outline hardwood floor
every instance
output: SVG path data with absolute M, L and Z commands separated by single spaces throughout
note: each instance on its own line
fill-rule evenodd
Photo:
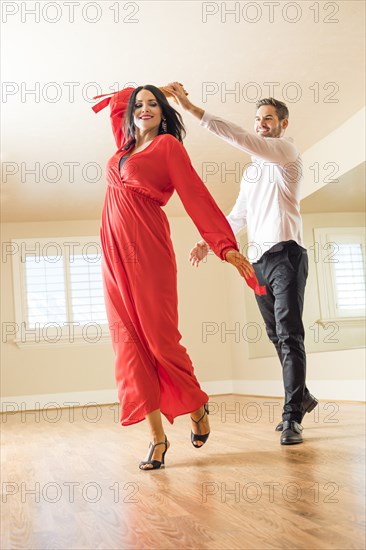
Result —
M 1 546 L 2 550 L 19 549 L 157 549 L 207 550 L 276 549 L 365 549 L 364 512 L 364 477 L 365 473 L 364 434 L 365 409 L 362 403 L 320 403 L 318 408 L 304 418 L 304 444 L 280 447 L 278 433 L 274 431 L 282 406 L 281 399 L 231 396 L 212 396 L 210 403 L 211 436 L 203 449 L 194 449 L 190 442 L 190 423 L 188 417 L 177 418 L 173 426 L 164 423 L 171 446 L 167 453 L 165 470 L 145 472 L 138 470 L 138 463 L 146 454 L 149 439 L 145 423 L 123 428 L 118 424 L 118 405 L 112 405 L 10 414 L 0 417 L 2 437 L 2 533 Z

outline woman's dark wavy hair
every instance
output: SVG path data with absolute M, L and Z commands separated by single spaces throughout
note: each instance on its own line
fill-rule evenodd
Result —
M 136 129 L 134 123 L 134 117 L 136 98 L 137 94 L 142 90 L 145 89 L 151 92 L 155 97 L 162 111 L 162 118 L 166 118 L 167 130 L 165 133 L 162 128 L 162 124 L 160 124 L 158 134 L 162 134 L 167 133 L 172 135 L 182 142 L 186 134 L 185 129 L 181 115 L 170 105 L 162 91 L 158 88 L 152 85 L 144 85 L 136 88 L 133 92 L 130 97 L 125 116 L 124 123 L 124 128 L 127 142 L 123 149 L 126 150 L 130 148 L 136 141 Z

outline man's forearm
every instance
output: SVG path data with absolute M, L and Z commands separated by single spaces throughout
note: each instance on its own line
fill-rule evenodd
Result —
M 201 120 L 203 116 L 205 111 L 190 102 L 186 105 L 188 106 L 183 106 L 185 109 L 187 111 L 195 117 L 200 120 Z

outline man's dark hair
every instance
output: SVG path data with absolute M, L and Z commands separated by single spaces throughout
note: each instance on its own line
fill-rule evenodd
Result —
M 270 105 L 274 107 L 275 107 L 276 113 L 278 117 L 279 121 L 290 118 L 289 117 L 289 112 L 287 107 L 285 103 L 282 102 L 271 97 L 269 98 L 265 98 L 260 100 L 256 103 L 256 107 L 258 110 L 261 106 L 266 105 Z

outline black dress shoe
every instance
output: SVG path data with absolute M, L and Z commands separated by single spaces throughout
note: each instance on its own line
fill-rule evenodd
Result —
M 289 445 L 301 443 L 303 442 L 302 433 L 301 433 L 303 428 L 300 424 L 295 421 L 283 421 L 283 431 L 281 435 L 280 441 L 281 445 Z
M 303 412 L 302 413 L 302 420 L 305 414 L 306 413 L 310 413 L 318 405 L 318 401 L 313 395 L 309 394 L 309 396 L 303 401 L 302 408 Z M 282 421 L 276 426 L 275 431 L 282 431 L 283 429 L 283 423 Z

